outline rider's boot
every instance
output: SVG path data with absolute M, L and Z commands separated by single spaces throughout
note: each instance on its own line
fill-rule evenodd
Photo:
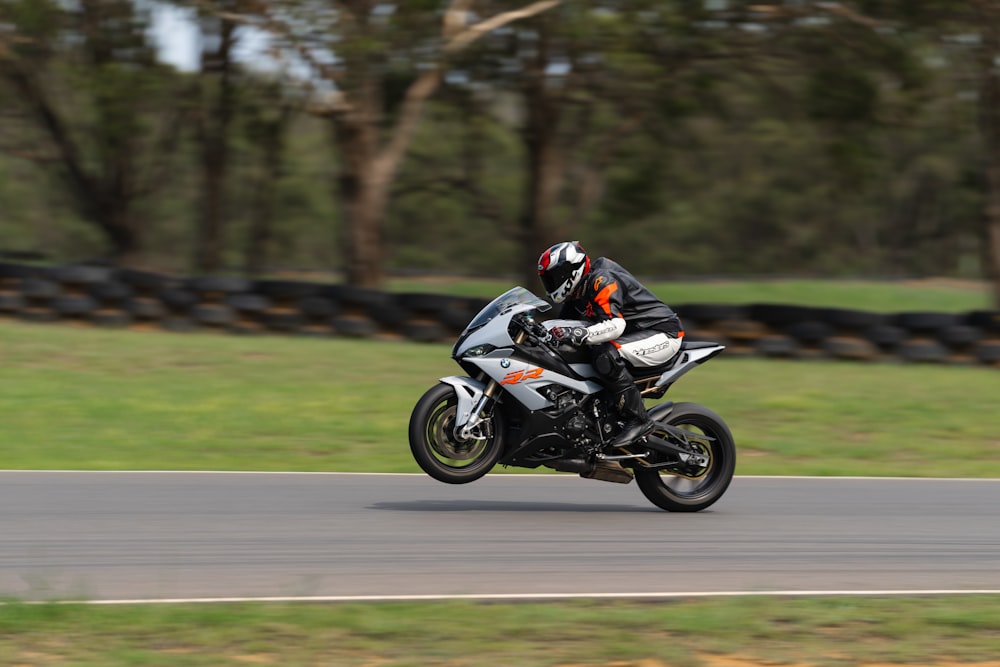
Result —
M 639 388 L 633 384 L 618 393 L 615 401 L 620 410 L 630 418 L 621 431 L 610 444 L 614 447 L 622 447 L 650 434 L 655 429 L 655 422 L 647 415 Z

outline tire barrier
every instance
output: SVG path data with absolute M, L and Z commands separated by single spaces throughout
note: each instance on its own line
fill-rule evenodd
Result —
M 286 280 L 251 280 L 229 277 L 179 277 L 137 270 L 87 266 L 46 267 L 0 261 L 0 319 L 184 332 L 203 331 L 237 334 L 274 334 L 388 339 L 451 343 L 489 299 L 418 293 L 392 293 L 317 282 Z M 673 306 L 683 320 L 687 338 L 727 344 L 727 355 L 790 359 L 825 359 L 864 362 L 883 361 L 1000 366 L 1000 311 L 875 313 L 857 310 L 762 303 L 742 305 L 714 304 L 682 304 Z
M 727 353 L 794 359 L 837 359 L 859 361 L 882 361 L 893 360 L 905 362 L 1000 365 L 1000 311 L 976 311 L 965 313 L 907 312 L 888 314 L 832 308 L 815 308 L 777 304 L 756 304 L 724 307 L 701 304 L 675 306 L 685 325 L 686 335 L 693 339 L 713 340 L 728 345 Z

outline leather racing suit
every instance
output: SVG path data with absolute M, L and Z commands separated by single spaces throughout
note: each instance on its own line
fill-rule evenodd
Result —
M 641 395 L 627 366 L 656 366 L 667 362 L 679 351 L 683 334 L 682 324 L 677 314 L 654 295 L 623 267 L 608 258 L 601 257 L 592 261 L 590 271 L 563 304 L 559 317 L 568 320 L 584 320 L 593 323 L 586 327 L 587 334 L 583 342 L 590 347 L 593 365 L 606 389 L 613 395 L 614 404 L 633 419 L 614 443 L 621 446 L 651 432 L 653 425 L 646 414 Z

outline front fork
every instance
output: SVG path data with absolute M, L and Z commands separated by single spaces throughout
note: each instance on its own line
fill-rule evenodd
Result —
M 442 381 L 447 382 L 455 387 L 458 398 L 458 412 L 454 429 L 455 438 L 462 442 L 472 439 L 485 439 L 492 436 L 491 427 L 492 412 L 489 408 L 493 405 L 496 396 L 500 389 L 500 384 L 491 377 L 481 389 L 477 387 L 467 378 L 442 378 Z M 513 337 L 514 344 L 522 344 L 529 335 L 521 328 Z M 481 384 L 485 378 L 481 375 L 474 384 Z
M 492 411 L 487 409 L 494 403 L 494 397 L 499 389 L 499 384 L 491 378 L 469 414 L 468 420 L 463 424 L 456 423 L 455 435 L 458 440 L 463 442 L 472 439 L 485 439 L 492 436 L 491 427 Z M 486 429 L 481 428 L 485 425 Z

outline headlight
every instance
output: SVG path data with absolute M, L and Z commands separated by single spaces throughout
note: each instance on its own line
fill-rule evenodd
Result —
M 466 357 L 477 357 L 484 356 L 495 350 L 495 346 L 488 344 L 483 344 L 469 349 L 462 353 L 461 356 Z

